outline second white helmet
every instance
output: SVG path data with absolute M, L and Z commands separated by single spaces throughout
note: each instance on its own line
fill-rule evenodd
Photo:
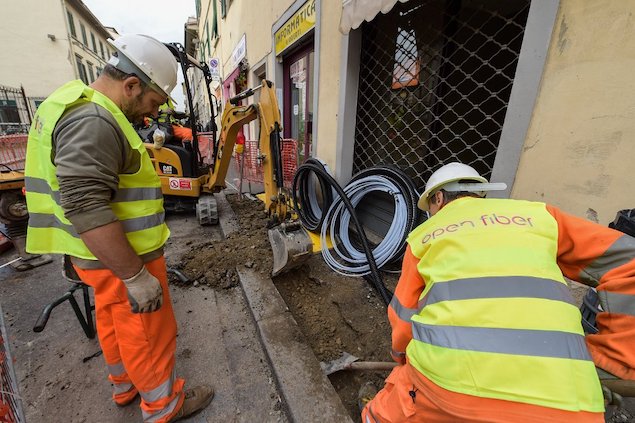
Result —
M 117 55 L 110 58 L 108 63 L 125 73 L 136 75 L 140 78 L 154 90 L 169 97 L 177 82 L 177 74 L 178 64 L 170 50 L 161 42 L 147 35 L 135 34 L 126 34 L 114 40 L 107 40 L 117 51 Z
M 477 193 L 483 196 L 487 191 L 502 190 L 507 188 L 506 184 L 502 183 L 488 183 L 487 179 L 483 177 L 472 167 L 458 162 L 454 162 L 445 165 L 438 169 L 431 175 L 426 184 L 425 190 L 418 200 L 418 207 L 426 212 L 429 208 L 428 199 L 432 194 L 440 189 L 448 191 L 464 191 Z M 469 183 L 459 183 L 459 181 L 466 181 Z

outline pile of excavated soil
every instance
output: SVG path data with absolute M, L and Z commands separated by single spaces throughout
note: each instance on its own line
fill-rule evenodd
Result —
M 385 305 L 375 291 L 363 278 L 345 277 L 334 272 L 324 263 L 321 254 L 316 254 L 309 261 L 299 268 L 275 277 L 273 281 L 293 315 L 318 360 L 325 361 L 336 359 L 347 352 L 365 361 L 390 361 L 390 326 L 387 319 Z M 222 241 L 192 243 L 180 265 L 181 270 L 197 285 L 206 285 L 216 289 L 226 289 L 239 283 L 235 268 L 242 266 L 251 268 L 264 274 L 270 274 L 272 269 L 272 253 L 267 234 L 267 217 L 260 203 L 230 195 L 227 197 L 241 228 Z M 360 420 L 357 404 L 357 394 L 359 387 L 367 381 L 373 381 L 380 389 L 388 372 L 366 372 L 340 371 L 329 378 L 355 422 Z M 396 275 L 384 274 L 384 281 L 390 290 L 394 290 L 397 279 Z
M 267 235 L 267 217 L 261 203 L 246 199 L 239 200 L 235 195 L 229 195 L 228 199 L 235 213 L 240 226 L 239 230 L 230 234 L 223 241 L 206 241 L 192 242 L 190 249 L 182 258 L 181 262 L 177 267 L 184 272 L 195 285 L 205 285 L 215 288 L 226 289 L 237 285 L 238 279 L 235 268 L 241 266 L 265 273 L 270 274 L 272 269 L 272 251 Z
M 319 360 L 325 362 L 339 358 L 344 351 L 357 357 L 362 361 L 393 361 L 390 357 L 390 326 L 387 319 L 386 307 L 380 297 L 370 285 L 362 278 L 344 277 L 332 271 L 318 254 L 310 259 L 304 266 L 275 278 L 274 282 L 304 334 L 308 343 Z M 388 372 L 339 371 L 329 377 L 354 421 L 360 421 L 357 399 L 358 390 L 366 381 L 371 381 L 379 388 L 383 387 L 383 382 Z M 397 278 L 393 275 L 384 275 L 384 282 L 390 290 L 394 290 Z

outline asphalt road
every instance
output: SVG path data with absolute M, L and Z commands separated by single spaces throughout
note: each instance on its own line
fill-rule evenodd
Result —
M 66 291 L 70 284 L 62 278 L 60 261 L 57 257 L 53 263 L 25 272 L 16 272 L 8 267 L 0 269 L 0 298 L 8 331 L 27 422 L 91 422 L 117 423 L 141 421 L 138 400 L 126 407 L 117 407 L 111 400 L 111 388 L 102 356 L 90 357 L 101 351 L 96 339 L 87 339 L 67 301 L 54 309 L 45 330 L 34 334 L 32 327 L 43 307 Z M 257 336 L 257 332 L 240 287 L 217 291 L 202 287 L 188 288 L 172 286 L 171 293 L 179 329 L 177 341 L 177 374 L 186 379 L 186 387 L 211 382 L 217 394 L 207 409 L 187 421 L 192 422 L 288 422 L 270 369 Z M 168 264 L 178 263 L 181 255 L 190 248 L 187 243 L 221 238 L 220 227 L 200 228 L 193 216 L 179 216 L 167 219 L 173 233 L 165 250 Z M 17 256 L 11 251 L 0 255 L 0 265 Z

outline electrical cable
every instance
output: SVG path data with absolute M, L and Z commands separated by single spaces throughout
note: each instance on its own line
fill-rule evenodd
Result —
M 364 170 L 356 175 L 344 189 L 353 206 L 357 207 L 365 196 L 375 192 L 382 192 L 391 196 L 394 202 L 394 214 L 389 228 L 381 241 L 372 251 L 378 267 L 382 268 L 388 264 L 402 259 L 408 235 L 416 227 L 418 212 L 414 199 L 407 182 L 408 177 L 397 169 L 383 166 Z M 369 274 L 369 268 L 362 251 L 354 245 L 349 235 L 350 219 L 350 213 L 342 207 L 337 198 L 329 210 L 325 219 L 330 225 L 323 225 L 321 231 L 321 240 L 325 244 L 329 236 L 334 247 L 332 252 L 326 249 L 322 249 L 322 254 L 329 267 L 340 274 L 352 276 L 363 276 Z
M 328 211 L 325 220 L 331 224 L 322 226 L 320 235 L 324 246 L 329 235 L 334 247 L 334 255 L 327 249 L 322 249 L 322 254 L 326 263 L 335 271 L 343 275 L 367 275 L 370 269 L 363 254 L 352 244 L 349 231 L 351 215 L 343 206 L 339 197 Z M 385 237 L 372 251 L 378 267 L 381 268 L 396 253 L 395 248 L 398 244 L 395 238 L 399 233 L 404 231 L 403 225 L 406 221 L 405 210 L 402 196 L 398 192 L 397 186 L 386 180 L 380 180 L 380 177 L 365 177 L 349 183 L 344 190 L 354 208 L 359 205 L 364 196 L 372 192 L 383 192 L 393 196 L 395 204 L 395 216 Z
M 399 191 L 403 195 L 402 199 L 406 210 L 406 230 L 401 235 L 399 245 L 395 250 L 398 251 L 388 263 L 394 263 L 401 264 L 402 259 L 405 252 L 406 243 L 408 234 L 419 224 L 427 219 L 427 214 L 422 216 L 421 212 L 417 205 L 418 199 L 420 195 L 413 181 L 404 171 L 397 167 L 392 165 L 379 165 L 364 170 L 353 176 L 352 181 L 367 177 L 382 177 L 387 179 L 397 186 Z M 384 266 L 379 266 L 383 269 Z
M 356 174 L 343 190 L 332 178 L 321 161 L 314 159 L 310 159 L 298 169 L 294 179 L 293 191 L 294 207 L 303 225 L 311 231 L 320 231 L 322 244 L 326 245 L 328 236 L 333 246 L 333 253 L 326 248 L 322 249 L 323 258 L 332 270 L 347 276 L 362 276 L 375 286 L 387 305 L 391 294 L 386 288 L 378 270 L 401 261 L 406 247 L 407 235 L 419 224 L 420 212 L 416 205 L 419 195 L 413 182 L 403 171 L 396 167 L 383 165 L 370 168 Z M 354 209 L 362 202 L 364 197 L 375 192 L 380 192 L 391 196 L 394 202 L 394 216 L 382 241 L 371 250 L 368 240 Z M 316 179 L 319 184 L 322 201 L 321 208 L 316 195 Z M 350 229 L 355 230 L 351 238 Z M 317 178 L 310 178 L 312 173 Z
M 330 175 L 326 166 L 320 159 L 310 158 L 303 164 L 299 167 L 294 177 L 293 188 L 292 192 L 294 208 L 300 219 L 304 227 L 310 231 L 315 232 L 321 229 L 325 214 L 324 211 L 329 209 L 333 201 L 334 193 L 334 189 L 324 175 Z M 315 180 L 319 183 L 322 205 L 320 206 L 316 193 Z M 315 177 L 315 179 L 311 178 L 311 172 Z
M 299 167 L 294 178 L 292 194 L 294 202 L 294 206 L 303 224 L 302 216 L 310 216 L 308 202 L 305 202 L 300 205 L 302 194 L 299 190 L 300 183 L 303 179 L 306 181 L 311 171 L 317 176 L 322 188 L 328 187 L 335 190 L 344 206 L 350 213 L 356 231 L 361 235 L 360 239 L 364 252 L 366 256 L 370 272 L 370 281 L 377 291 L 386 305 L 389 304 L 392 298 L 392 294 L 385 286 L 362 227 L 357 217 L 353 206 L 342 188 L 332 176 L 325 170 L 323 165 L 317 160 L 310 159 Z M 325 215 L 324 213 L 318 220 L 322 222 Z

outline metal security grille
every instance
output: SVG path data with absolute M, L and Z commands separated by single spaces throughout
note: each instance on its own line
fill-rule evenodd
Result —
M 31 113 L 28 101 L 23 89 L 13 88 L 0 85 L 0 135 L 20 133 L 27 133 L 31 122 Z
M 353 169 L 354 173 L 377 164 L 393 163 L 407 172 L 418 186 L 423 186 L 432 172 L 441 165 L 453 161 L 469 164 L 486 177 L 490 176 L 500 137 L 513 82 L 529 8 L 529 0 L 412 0 L 399 4 L 387 15 L 380 14 L 371 22 L 363 25 Z

